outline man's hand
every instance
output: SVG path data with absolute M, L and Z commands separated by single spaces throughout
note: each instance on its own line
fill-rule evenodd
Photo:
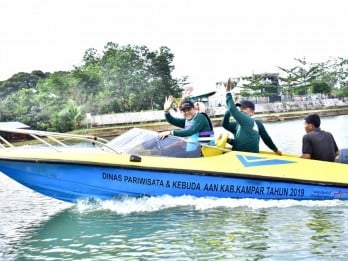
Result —
M 231 91 L 235 86 L 236 88 L 237 82 L 235 81 L 233 81 L 229 78 L 226 85 L 226 92 L 227 92 Z
M 185 88 L 185 91 L 182 96 L 182 99 L 188 99 L 186 98 L 190 97 L 191 94 L 194 88 L 191 86 L 189 86 Z
M 169 97 L 165 97 L 164 110 L 166 112 L 168 112 L 170 109 L 174 101 L 174 100 L 173 96 L 167 96 Z
M 276 153 L 276 154 L 280 156 L 282 155 L 282 152 L 278 150 L 274 152 Z
M 226 92 L 229 92 L 231 89 L 231 79 L 229 78 L 227 82 L 226 88 Z
M 160 132 L 158 135 L 158 138 L 161 139 L 163 139 L 170 135 L 172 133 L 169 131 L 162 131 L 164 132 Z

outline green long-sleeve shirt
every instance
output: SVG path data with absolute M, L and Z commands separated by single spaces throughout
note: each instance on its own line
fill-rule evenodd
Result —
M 226 102 L 229 110 L 225 114 L 222 122 L 222 126 L 227 130 L 231 131 L 234 135 L 233 151 L 234 150 L 259 153 L 259 137 L 261 137 L 263 141 L 271 150 L 275 151 L 279 150 L 277 148 L 268 134 L 262 122 L 247 115 L 239 110 L 234 103 L 233 98 L 231 93 L 226 93 Z M 230 116 L 232 115 L 235 121 L 230 121 Z
M 183 118 L 178 118 L 174 117 L 169 113 L 165 113 L 165 117 L 168 123 L 180 128 L 182 129 L 174 130 L 173 133 L 174 136 L 185 137 L 191 136 L 200 132 L 208 131 L 212 131 L 212 130 L 209 123 L 207 119 L 203 114 L 199 113 L 196 114 L 191 120 L 187 120 Z

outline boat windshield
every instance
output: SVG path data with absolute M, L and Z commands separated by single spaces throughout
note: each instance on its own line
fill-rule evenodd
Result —
M 146 156 L 159 156 L 174 157 L 185 158 L 200 157 L 201 155 L 200 145 L 197 141 L 197 143 L 188 142 L 184 139 L 179 137 L 174 136 L 170 136 L 164 139 L 158 139 L 158 132 L 137 128 L 133 128 L 110 141 L 106 144 L 121 153 L 132 154 Z

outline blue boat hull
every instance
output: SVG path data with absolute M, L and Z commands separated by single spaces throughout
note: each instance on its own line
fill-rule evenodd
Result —
M 226 174 L 200 171 L 196 173 L 191 171 L 141 168 L 124 165 L 107 166 L 88 164 L 75 164 L 60 162 L 21 161 L 0 159 L 0 163 L 2 172 L 23 185 L 50 197 L 70 202 L 75 202 L 80 199 L 92 198 L 105 199 L 126 196 L 151 196 L 170 195 L 175 196 L 190 195 L 198 197 L 237 198 L 276 199 L 315 200 L 348 199 L 348 187 L 316 183 L 303 183 L 280 178 L 266 179 L 244 176 L 232 173 Z

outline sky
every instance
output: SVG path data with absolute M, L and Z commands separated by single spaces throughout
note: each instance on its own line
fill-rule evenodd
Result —
M 174 55 L 173 64 L 175 68 L 173 76 L 179 78 L 187 75 L 190 83 L 194 88 L 193 94 L 216 89 L 216 82 L 225 81 L 230 77 L 248 76 L 254 73 L 279 72 L 278 67 L 290 68 L 296 64 L 295 58 L 305 58 L 309 62 L 323 62 L 333 57 L 348 58 L 348 37 L 347 30 L 348 22 L 346 0 L 245 0 L 239 1 L 229 0 L 13 0 L 0 0 L 0 81 L 8 79 L 15 73 L 37 70 L 48 72 L 63 70 L 72 70 L 74 66 L 81 65 L 84 52 L 89 48 L 97 49 L 100 55 L 108 41 L 123 45 L 147 46 L 151 50 L 158 50 L 162 46 L 168 47 Z

